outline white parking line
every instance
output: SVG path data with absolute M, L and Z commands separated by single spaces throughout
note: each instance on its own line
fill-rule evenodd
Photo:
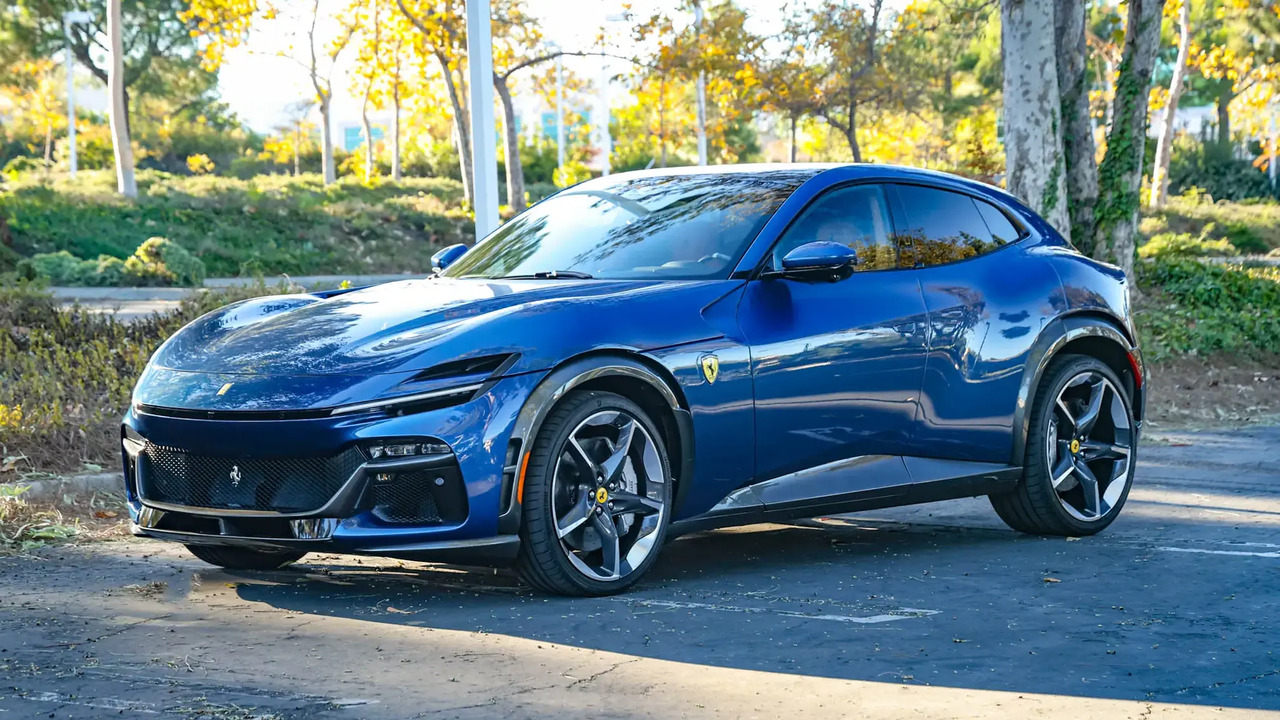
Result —
M 41 692 L 15 696 L 22 699 L 40 702 L 48 702 L 94 708 L 150 714 L 159 714 L 154 705 L 150 703 L 111 698 L 77 699 L 54 692 Z
M 619 598 L 615 601 L 641 606 L 674 609 L 691 609 L 752 614 L 769 614 L 792 618 L 860 624 L 874 624 L 906 619 L 925 617 L 939 613 L 938 611 L 910 608 L 902 608 L 886 613 L 868 616 L 856 616 L 829 614 L 813 614 L 768 608 L 725 605 L 680 601 L 655 600 L 624 598 Z
M 1259 552 L 1228 550 L 1219 550 L 1192 548 L 1166 547 L 1158 547 L 1157 550 L 1172 552 L 1205 554 L 1233 556 L 1245 556 L 1267 558 L 1280 558 L 1280 552 Z

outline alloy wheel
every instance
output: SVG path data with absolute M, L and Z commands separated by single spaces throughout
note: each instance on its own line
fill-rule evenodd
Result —
M 1050 418 L 1046 441 L 1046 455 L 1052 488 L 1058 500 L 1069 514 L 1081 521 L 1092 522 L 1105 518 L 1123 497 L 1130 479 L 1134 426 L 1120 392 L 1107 377 L 1097 371 L 1087 370 L 1072 377 L 1058 393 Z
M 640 566 L 652 552 L 667 511 L 665 486 L 668 481 L 656 444 L 643 423 L 626 411 L 608 410 L 592 414 L 575 427 L 561 449 L 554 468 L 552 491 L 552 513 L 560 546 L 572 565 L 585 576 L 598 581 L 611 581 L 624 577 Z

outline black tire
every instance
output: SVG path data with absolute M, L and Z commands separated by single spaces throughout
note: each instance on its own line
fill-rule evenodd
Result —
M 269 551 L 225 546 L 185 545 L 189 552 L 199 559 L 209 564 L 235 570 L 274 570 L 296 562 L 307 553 L 292 551 Z
M 619 394 L 597 391 L 584 391 L 568 395 L 554 407 L 539 429 L 532 448 L 523 488 L 521 546 L 515 565 L 523 579 L 535 588 L 546 593 L 570 596 L 601 596 L 619 593 L 636 583 L 651 567 L 664 543 L 670 522 L 672 483 L 669 458 L 656 424 L 637 404 Z M 656 539 L 647 557 L 629 573 L 616 580 L 603 581 L 587 576 L 572 565 L 557 535 L 552 499 L 554 472 L 561 452 L 575 428 L 586 419 L 602 411 L 623 411 L 642 424 L 655 445 L 665 478 L 663 505 L 667 508 L 656 531 Z
M 1083 372 L 1092 371 L 1107 377 L 1122 399 L 1127 416 L 1132 421 L 1132 403 L 1126 386 L 1106 364 L 1091 356 L 1069 354 L 1054 359 L 1046 370 L 1036 393 L 1026 444 L 1023 476 L 1015 490 L 1009 493 L 989 496 L 990 502 L 1001 519 L 1012 529 L 1029 534 L 1059 536 L 1083 536 L 1098 533 L 1110 525 L 1119 514 L 1130 492 L 1136 463 L 1136 444 L 1131 450 L 1125 487 L 1117 502 L 1101 517 L 1091 520 L 1083 520 L 1072 515 L 1063 506 L 1054 490 L 1049 464 L 1047 440 L 1053 408 L 1059 394 L 1069 381 Z

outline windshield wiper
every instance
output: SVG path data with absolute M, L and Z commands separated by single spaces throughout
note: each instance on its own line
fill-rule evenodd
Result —
M 550 271 L 541 271 L 530 274 L 508 275 L 499 277 L 501 279 L 593 279 L 593 276 L 587 273 L 569 270 L 554 270 Z

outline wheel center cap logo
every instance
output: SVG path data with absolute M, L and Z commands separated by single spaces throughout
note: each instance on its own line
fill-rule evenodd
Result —
M 237 465 L 233 465 L 233 467 L 229 474 L 230 479 L 233 487 L 238 487 L 242 479 L 242 475 Z
M 609 496 L 607 490 L 602 487 L 597 489 L 595 496 L 597 503 L 602 504 L 607 503 Z
M 1070 449 L 1073 454 L 1075 454 L 1079 452 L 1081 444 L 1078 439 L 1073 439 L 1070 446 Z

